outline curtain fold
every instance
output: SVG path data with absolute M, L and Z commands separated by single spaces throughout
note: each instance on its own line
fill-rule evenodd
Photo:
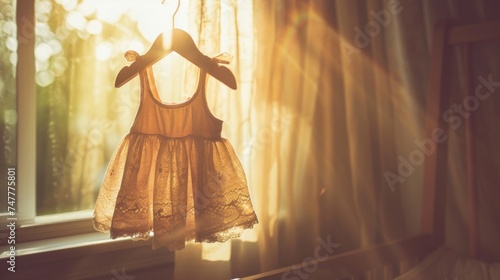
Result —
M 267 245 L 259 247 L 267 253 L 274 251 L 267 246 L 272 243 L 279 251 L 278 256 L 261 253 L 263 270 L 296 263 L 309 256 L 320 238 L 330 238 L 343 246 L 338 252 L 374 244 L 390 237 L 399 237 L 406 232 L 401 229 L 389 229 L 380 225 L 385 221 L 387 227 L 403 221 L 401 214 L 401 201 L 392 195 L 392 211 L 385 215 L 379 215 L 379 209 L 389 208 L 387 201 L 390 193 L 383 184 L 382 168 L 378 165 L 381 155 L 388 157 L 385 162 L 393 161 L 387 154 L 379 151 L 379 145 L 390 151 L 393 139 L 390 96 L 385 96 L 390 78 L 381 66 L 374 63 L 357 49 L 352 53 L 347 53 L 351 39 L 356 36 L 354 26 L 363 21 L 361 13 L 367 8 L 357 2 L 311 2 L 308 6 L 299 1 L 272 1 L 278 7 L 274 20 L 256 21 L 258 39 L 268 38 L 267 32 L 278 34 L 273 46 L 270 41 L 259 41 L 259 43 L 274 50 L 273 64 L 269 67 L 265 63 L 257 66 L 262 75 L 269 78 L 263 84 L 271 84 L 262 99 L 268 103 L 273 102 L 294 114 L 288 135 L 276 135 L 281 145 L 274 147 L 270 146 L 261 154 L 270 155 L 276 148 L 285 160 L 283 173 L 276 172 L 277 181 L 268 181 L 268 186 L 278 182 L 278 200 L 280 204 L 264 213 L 264 219 L 278 219 L 278 226 L 273 233 L 262 232 L 259 241 Z M 273 177 L 267 166 L 261 168 L 260 180 Z M 269 9 L 269 3 L 256 1 L 254 9 Z M 274 31 L 269 24 L 284 19 L 285 23 L 276 23 Z M 262 126 L 269 118 L 269 113 L 261 118 Z M 265 162 L 279 162 L 280 159 L 269 159 Z M 385 129 L 378 140 L 379 129 Z M 383 47 L 378 46 L 379 53 L 383 53 Z M 380 91 L 367 90 L 379 87 Z M 377 100 L 382 107 L 375 107 Z M 378 116 L 382 121 L 373 121 Z M 384 98 L 390 102 L 383 102 Z

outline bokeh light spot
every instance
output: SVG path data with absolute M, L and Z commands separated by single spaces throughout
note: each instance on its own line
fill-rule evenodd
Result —
M 17 121 L 17 113 L 16 111 L 12 109 L 7 109 L 9 110 L 5 110 L 4 115 L 4 120 L 6 124 L 11 125 L 15 125 Z
M 71 29 L 83 30 L 86 26 L 87 21 L 85 17 L 81 14 L 79 12 L 73 11 L 75 12 L 70 12 L 67 16 L 66 20 L 67 26 Z
M 15 66 L 17 65 L 18 57 L 17 52 L 14 52 L 10 54 L 9 60 L 12 65 Z
M 35 55 L 38 60 L 44 61 L 48 61 L 49 59 L 52 55 L 52 50 L 50 45 L 46 43 L 38 43 L 35 49 Z
M 35 1 L 35 9 L 37 12 L 38 13 L 46 14 L 50 14 L 52 10 L 52 2 L 48 1 Z
M 35 67 L 36 65 L 36 71 L 38 72 L 47 70 L 49 67 L 49 62 L 47 61 L 36 60 Z
M 51 49 L 52 55 L 58 54 L 62 51 L 62 47 L 60 42 L 59 41 L 55 39 L 51 39 L 48 43 Z
M 17 49 L 18 44 L 17 40 L 13 37 L 8 37 L 5 43 L 6 47 L 11 51 L 16 51 Z
M 109 59 L 112 54 L 113 49 L 113 45 L 110 42 L 104 41 L 97 46 L 95 53 L 97 59 L 101 61 L 104 61 Z
M 38 22 L 36 25 L 36 32 L 37 36 L 41 37 L 43 38 L 49 36 L 51 33 L 50 28 L 47 23 Z
M 57 2 L 62 5 L 65 10 L 67 11 L 71 11 L 75 9 L 77 5 L 77 0 L 58 0 L 55 2 Z
M 86 27 L 86 31 L 91 34 L 93 35 L 97 35 L 101 33 L 102 29 L 102 25 L 99 21 L 95 20 L 90 20 Z
M 92 0 L 85 0 L 79 4 L 77 9 L 81 14 L 85 16 L 89 16 L 96 11 L 96 7 L 99 5 L 98 1 Z
M 8 21 L 3 26 L 3 32 L 12 36 L 15 35 L 17 28 L 16 30 L 16 26 L 14 22 Z
M 54 81 L 54 75 L 48 71 L 42 71 L 36 74 L 36 82 L 39 86 L 44 87 L 45 87 L 53 83 Z

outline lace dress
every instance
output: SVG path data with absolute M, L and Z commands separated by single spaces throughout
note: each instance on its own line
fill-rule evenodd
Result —
M 239 236 L 244 229 L 253 227 L 258 221 L 252 205 L 243 168 L 229 141 L 221 137 L 222 121 L 214 117 L 208 107 L 205 95 L 206 74 L 202 69 L 196 93 L 187 101 L 181 104 L 169 105 L 160 101 L 152 69 L 149 67 L 140 72 L 141 98 L 137 114 L 130 132 L 124 137 L 111 159 L 96 202 L 93 219 L 94 229 L 103 232 L 110 232 L 111 239 L 128 235 L 134 239 L 148 239 L 153 236 L 153 249 L 166 245 L 171 250 L 184 249 L 186 241 L 207 242 L 223 242 Z

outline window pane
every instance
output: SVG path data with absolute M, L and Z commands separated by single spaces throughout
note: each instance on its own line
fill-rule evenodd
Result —
M 1 145 L 0 162 L 0 181 L 2 188 L 0 195 L 1 206 L 0 212 L 6 212 L 7 190 L 3 187 L 7 185 L 7 168 L 16 166 L 16 125 L 17 121 L 16 112 L 16 94 L 15 75 L 17 59 L 17 30 L 15 20 L 15 9 L 16 3 L 12 0 L 0 0 L 0 74 L 0 141 Z
M 36 44 L 35 48 L 36 68 L 37 120 L 37 215 L 41 215 L 92 209 L 109 160 L 119 141 L 128 132 L 136 112 L 139 96 L 138 78 L 136 78 L 119 89 L 113 88 L 116 75 L 122 67 L 128 64 L 123 56 L 126 50 L 133 50 L 143 54 L 165 25 L 159 23 L 158 19 L 165 23 L 172 7 L 157 0 L 146 1 L 48 0 L 38 0 L 35 7 L 36 19 Z

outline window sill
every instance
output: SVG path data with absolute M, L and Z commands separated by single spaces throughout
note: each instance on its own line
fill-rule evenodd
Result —
M 16 245 L 15 257 L 16 273 L 11 273 L 5 268 L 0 271 L 1 279 L 5 275 L 12 279 L 81 279 L 107 276 L 107 279 L 112 278 L 114 270 L 122 274 L 121 270 L 132 271 L 160 265 L 173 265 L 175 254 L 165 249 L 151 250 L 151 241 L 133 241 L 128 238 L 123 238 L 111 240 L 108 234 L 95 232 L 89 233 L 20 243 Z M 0 250 L 0 262 L 5 264 L 8 259 L 9 245 L 1 245 Z
M 24 222 L 16 221 L 16 243 L 22 243 L 40 240 L 46 240 L 55 238 L 79 235 L 95 232 L 92 222 L 92 211 L 81 211 L 79 212 L 74 212 L 36 217 L 33 221 Z M 5 222 L 1 222 L 0 241 L 0 245 L 5 244 L 7 235 L 6 236 L 7 231 L 6 228 L 7 220 L 5 217 Z

